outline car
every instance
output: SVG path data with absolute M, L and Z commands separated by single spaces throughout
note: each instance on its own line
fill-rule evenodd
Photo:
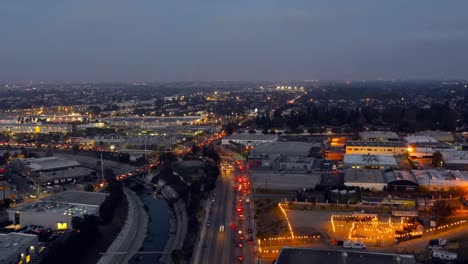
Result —
M 238 255 L 240 256 L 237 256 L 237 260 L 240 262 L 243 262 L 244 258 L 242 255 Z
M 252 233 L 252 228 L 250 226 L 248 229 L 248 233 Z
M 32 199 L 36 199 L 38 197 L 36 195 L 32 194 L 28 195 L 28 197 Z
M 244 247 L 243 246 L 243 242 L 241 241 L 236 245 L 240 248 Z
M 210 227 L 211 224 L 209 220 L 207 223 L 207 227 Z
M 241 218 L 239 221 L 240 224 L 243 224 L 243 220 Z
M 240 234 L 239 237 L 240 240 L 243 240 L 244 239 L 244 235 L 242 234 Z

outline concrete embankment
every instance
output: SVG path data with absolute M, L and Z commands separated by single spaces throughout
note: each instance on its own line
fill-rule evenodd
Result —
M 170 221 L 170 236 L 167 243 L 164 251 L 169 253 L 162 256 L 159 261 L 160 263 L 173 264 L 172 259 L 170 253 L 178 249 L 182 249 L 184 244 L 185 239 L 187 234 L 188 226 L 188 218 L 185 204 L 182 199 L 178 199 L 178 200 L 172 203 L 172 211 Z M 166 193 L 174 193 L 175 191 L 169 186 L 164 186 L 167 192 L 163 192 L 163 196 Z M 169 196 L 165 198 L 170 198 Z
M 148 227 L 148 216 L 143 207 L 143 204 L 135 192 L 134 192 L 126 188 L 124 190 L 128 203 L 128 213 L 126 221 L 122 229 L 111 245 L 107 250 L 105 255 L 102 256 L 98 263 L 99 264 L 109 264 L 128 263 L 129 259 L 133 256 L 133 252 L 139 251 L 145 239 Z M 123 252 L 130 252 L 125 254 L 120 254 Z

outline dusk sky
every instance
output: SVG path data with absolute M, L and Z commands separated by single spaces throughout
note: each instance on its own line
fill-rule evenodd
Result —
M 34 1 L 16 0 L 0 1 L 0 81 L 29 80 L 109 81 L 158 80 L 190 81 L 205 80 L 295 80 L 313 79 L 330 80 L 387 79 L 435 79 L 468 78 L 468 0 L 437 1 L 379 0 L 290 0 L 286 1 L 266 0 L 199 0 L 38 0 Z

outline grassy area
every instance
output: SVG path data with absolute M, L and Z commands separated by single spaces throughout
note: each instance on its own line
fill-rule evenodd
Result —
M 257 238 L 265 238 L 275 236 L 285 235 L 289 235 L 286 222 L 277 202 L 269 198 L 255 198 L 255 215 L 254 217 L 256 222 L 257 228 Z

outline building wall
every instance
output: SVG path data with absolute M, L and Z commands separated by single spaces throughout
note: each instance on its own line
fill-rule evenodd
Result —
M 20 220 L 19 224 L 22 226 L 37 225 L 47 227 L 45 228 L 57 229 L 57 222 L 63 223 L 67 223 L 69 229 L 71 226 L 71 221 L 73 216 L 64 215 L 58 214 L 34 212 L 27 212 L 19 211 L 19 220 Z M 16 211 L 10 210 L 8 212 L 9 216 L 9 220 L 15 223 L 15 215 Z
M 346 154 L 361 154 L 366 155 L 364 154 L 383 155 L 402 155 L 407 153 L 407 148 L 405 147 L 391 147 L 385 146 L 387 147 L 371 146 L 347 146 L 346 149 Z

